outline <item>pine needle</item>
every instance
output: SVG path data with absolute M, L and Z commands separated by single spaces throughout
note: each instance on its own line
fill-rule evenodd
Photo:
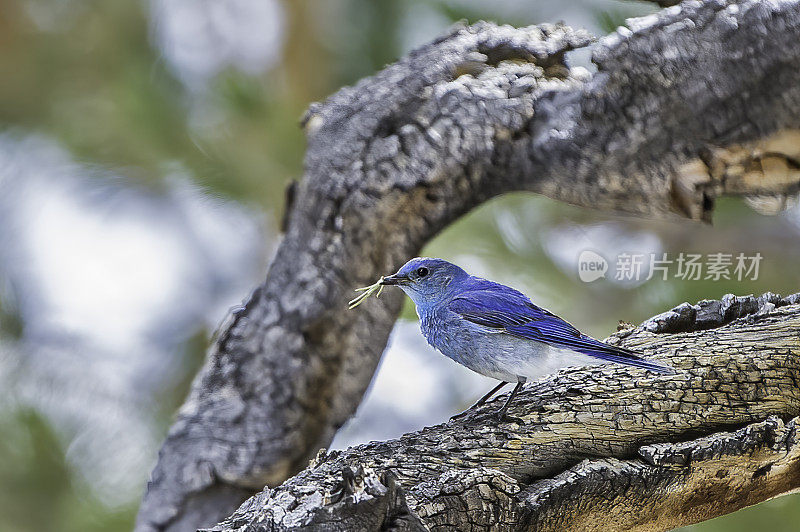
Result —
M 348 303 L 348 309 L 353 309 L 359 305 L 374 293 L 376 298 L 379 297 L 384 287 L 382 283 L 385 277 L 381 276 L 381 278 L 375 283 L 369 286 L 355 289 L 356 292 L 362 292 Z

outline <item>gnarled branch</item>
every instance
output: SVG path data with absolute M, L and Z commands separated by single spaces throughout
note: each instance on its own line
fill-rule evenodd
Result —
M 659 376 L 632 368 L 570 368 L 531 384 L 510 409 L 514 422 L 497 423 L 493 416 L 501 397 L 466 417 L 385 442 L 375 442 L 320 456 L 304 471 L 277 488 L 267 488 L 212 530 L 221 532 L 271 530 L 435 530 L 666 530 L 715 517 L 800 487 L 800 444 L 797 430 L 800 423 L 800 307 L 800 294 L 784 299 L 768 293 L 760 298 L 734 298 L 679 307 L 684 332 L 665 334 L 677 321 L 658 319 L 616 335 L 610 340 L 668 362 L 680 370 L 676 376 Z M 710 329 L 702 317 L 713 312 L 724 325 Z
M 304 122 L 309 141 L 305 175 L 290 207 L 287 231 L 263 284 L 221 326 L 208 358 L 162 448 L 139 513 L 137 530 L 189 530 L 214 523 L 264 484 L 276 485 L 298 471 L 354 412 L 372 376 L 402 302 L 398 293 L 364 305 L 362 313 L 342 313 L 350 290 L 396 268 L 450 222 L 491 197 L 508 191 L 529 190 L 574 204 L 641 214 L 709 220 L 716 196 L 728 194 L 756 195 L 761 206 L 798 192 L 797 140 L 800 129 L 800 18 L 797 1 L 772 2 L 742 1 L 685 2 L 602 39 L 593 50 L 597 74 L 566 66 L 564 54 L 591 41 L 585 32 L 549 25 L 519 29 L 483 23 L 455 29 L 374 76 L 342 90 L 322 104 L 312 106 Z

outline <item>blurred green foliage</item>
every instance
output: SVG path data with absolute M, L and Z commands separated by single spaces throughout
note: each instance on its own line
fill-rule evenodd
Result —
M 41 532 L 99 532 L 131 529 L 138 502 L 133 500 L 118 508 L 107 507 L 69 466 L 65 455 L 68 442 L 61 441 L 46 419 L 34 410 L 23 407 L 0 412 L 0 479 L 0 528 L 6 532 L 36 531 Z
M 419 16 L 435 16 L 440 31 L 453 21 L 487 19 L 520 25 L 538 22 L 552 2 L 516 1 L 515 8 L 493 13 L 494 4 L 455 1 L 283 0 L 287 28 L 279 63 L 265 73 L 253 74 L 226 68 L 200 90 L 189 89 L 169 68 L 151 37 L 149 2 L 124 0 L 0 0 L 0 129 L 38 133 L 57 139 L 80 162 L 113 168 L 127 178 L 158 191 L 171 172 L 183 172 L 214 194 L 231 197 L 280 217 L 286 183 L 301 176 L 304 141 L 298 122 L 308 104 L 366 76 L 402 55 L 410 10 Z M 713 228 L 686 223 L 657 223 L 586 211 L 527 194 L 499 197 L 453 225 L 428 246 L 425 252 L 479 266 L 483 274 L 518 285 L 535 299 L 595 335 L 605 336 L 615 328 L 617 318 L 637 322 L 684 301 L 719 297 L 725 293 L 797 292 L 799 258 L 797 231 L 786 227 L 787 220 L 758 216 L 737 200 L 721 202 Z M 85 483 L 66 458 L 68 446 L 40 413 L 20 405 L 4 405 L 0 417 L 0 528 L 5 531 L 110 531 L 131 529 L 139 499 L 134 498 L 120 507 L 108 507 Z M 556 267 L 545 243 L 552 229 L 569 226 L 587 227 L 611 222 L 629 231 L 656 234 L 670 253 L 697 251 L 761 252 L 765 258 L 758 281 L 656 281 L 629 288 L 609 283 L 581 284 L 574 273 Z M 690 528 L 696 531 L 743 531 L 766 525 L 774 532 L 796 530 L 800 514 L 800 499 L 793 495 Z M 205 351 L 205 338 L 194 337 L 185 345 L 187 363 L 168 398 L 156 398 L 160 408 L 150 414 L 165 431 Z M 652 8 L 631 2 L 572 2 L 585 18 L 594 18 L 596 31 L 610 31 L 629 17 Z M 6 339 L 18 337 L 24 327 L 5 306 L 0 332 Z M 194 113 L 198 108 L 213 112 L 214 120 L 198 123 Z M 35 13 L 47 13 L 51 23 L 38 22 Z M 516 228 L 516 238 L 509 237 L 508 227 Z M 404 316 L 415 319 L 409 308 Z

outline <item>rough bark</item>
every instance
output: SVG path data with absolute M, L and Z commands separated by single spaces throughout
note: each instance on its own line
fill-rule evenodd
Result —
M 768 210 L 800 187 L 800 68 L 800 15 L 797 2 L 688 2 L 639 21 L 597 43 L 594 52 L 597 74 L 564 65 L 565 52 L 589 44 L 588 34 L 562 26 L 514 28 L 483 23 L 454 30 L 373 76 L 341 91 L 322 104 L 312 106 L 304 122 L 308 137 L 305 175 L 288 206 L 287 230 L 265 280 L 219 329 L 205 364 L 163 445 L 139 513 L 137 530 L 190 530 L 224 518 L 244 497 L 265 485 L 276 485 L 301 469 L 354 412 L 372 376 L 402 302 L 398 293 L 364 304 L 357 313 L 342 312 L 351 290 L 395 269 L 449 223 L 494 195 L 517 190 L 532 191 L 574 204 L 651 216 L 679 216 L 708 221 L 717 195 L 729 194 L 757 196 L 759 206 Z
M 760 298 L 746 297 L 681 306 L 638 327 L 618 333 L 609 341 L 641 350 L 680 369 L 676 376 L 658 376 L 637 369 L 596 367 L 565 370 L 531 384 L 511 407 L 512 422 L 497 423 L 493 416 L 503 396 L 463 418 L 384 442 L 374 442 L 327 455 L 321 453 L 307 469 L 277 488 L 266 488 L 213 530 L 218 532 L 292 530 L 588 530 L 664 530 L 706 520 L 800 487 L 800 386 L 800 294 L 783 299 L 767 293 Z

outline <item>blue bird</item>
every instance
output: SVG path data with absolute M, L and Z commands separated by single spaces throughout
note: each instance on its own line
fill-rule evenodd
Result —
M 397 273 L 383 278 L 381 285 L 398 285 L 415 303 L 422 333 L 429 344 L 451 359 L 478 373 L 502 381 L 470 408 L 481 406 L 509 382 L 516 382 L 515 388 L 497 415 L 502 420 L 511 402 L 526 381 L 568 366 L 616 363 L 645 369 L 664 374 L 675 374 L 675 369 L 657 362 L 646 360 L 631 350 L 606 344 L 580 332 L 573 326 L 552 313 L 532 303 L 524 294 L 510 287 L 470 275 L 460 267 L 441 259 L 431 258 L 414 258 L 401 267 Z

